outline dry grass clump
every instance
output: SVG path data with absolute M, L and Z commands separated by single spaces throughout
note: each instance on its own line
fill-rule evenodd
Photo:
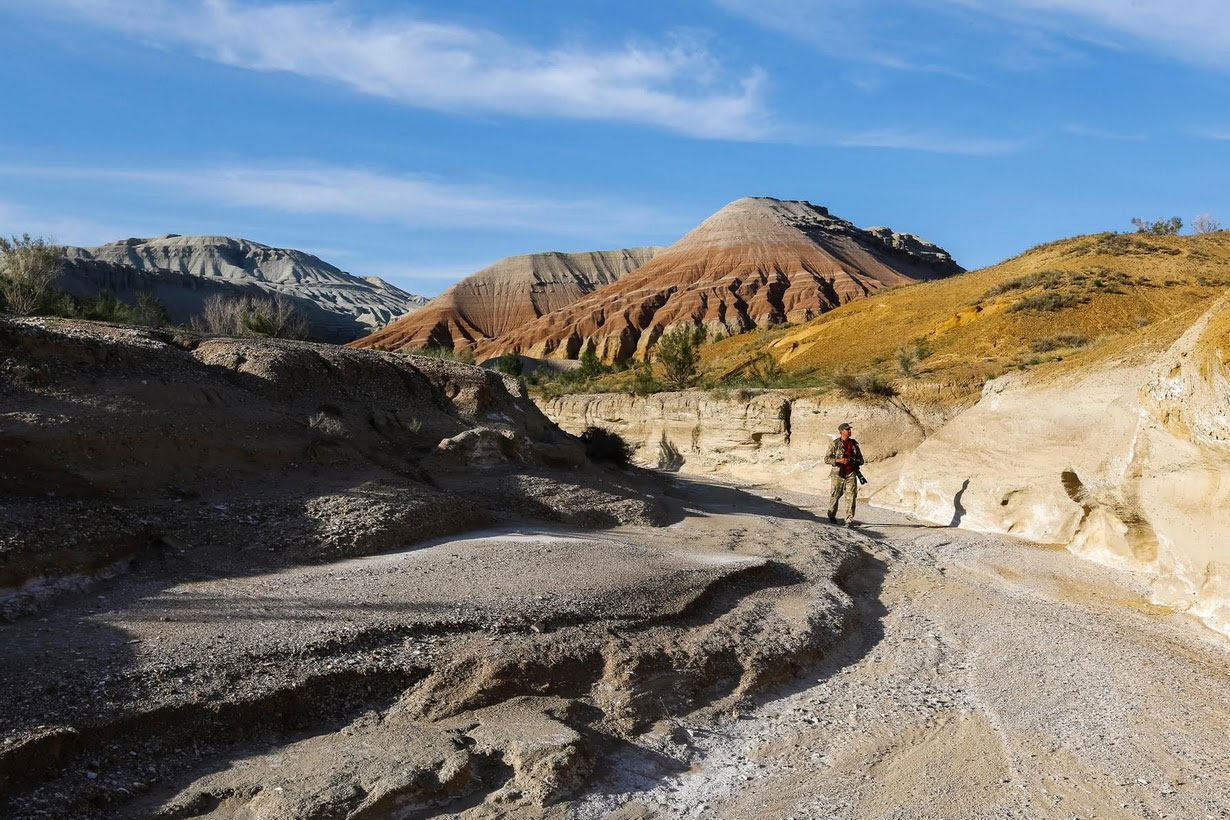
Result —
M 1048 292 L 1024 297 L 1005 309 L 1008 314 L 1021 311 L 1034 311 L 1041 312 L 1056 311 L 1082 304 L 1086 299 L 1075 294 L 1063 292 Z
M 1048 270 L 1033 273 L 998 283 L 987 290 L 982 297 L 982 301 L 1011 291 L 1031 289 L 1037 287 L 1046 287 L 1050 288 L 1057 287 L 1064 282 L 1064 274 L 1059 271 Z
M 1031 344 L 1031 348 L 1034 353 L 1043 353 L 1055 350 L 1083 347 L 1089 344 L 1089 339 L 1085 336 L 1074 334 L 1065 334 L 1036 340 Z

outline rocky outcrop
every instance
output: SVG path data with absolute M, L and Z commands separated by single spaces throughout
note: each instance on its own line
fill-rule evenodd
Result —
M 545 414 L 567 431 L 577 434 L 593 424 L 619 433 L 634 449 L 634 457 L 645 465 L 686 472 L 727 474 L 743 479 L 775 480 L 803 474 L 824 483 L 829 472 L 822 459 L 841 422 L 856 423 L 866 459 L 875 464 L 913 450 L 956 411 L 943 405 L 900 401 L 856 401 L 827 396 L 799 396 L 780 390 L 736 390 L 719 392 L 690 391 L 637 397 L 624 394 L 571 395 L 538 401 Z
M 508 257 L 457 282 L 421 309 L 353 342 L 353 346 L 391 349 L 437 347 L 456 350 L 472 347 L 481 341 L 508 333 L 546 314 L 562 309 L 597 289 L 610 284 L 638 268 L 664 249 L 659 247 L 640 247 L 627 249 L 573 253 L 550 252 Z
M 898 234 L 882 227 L 866 231 L 808 202 L 746 197 L 729 204 L 639 269 L 571 304 L 478 345 L 479 356 L 491 356 L 511 351 L 538 357 L 576 358 L 586 349 L 594 349 L 602 359 L 620 361 L 645 353 L 667 329 L 680 324 L 705 324 L 713 333 L 735 334 L 766 323 L 808 320 L 831 308 L 887 288 L 963 271 L 943 249 L 907 234 Z
M 345 272 L 303 251 L 271 247 L 247 240 L 216 236 L 166 236 L 150 239 L 128 239 L 91 248 L 68 247 L 60 286 L 77 296 L 90 297 L 105 289 L 131 303 L 141 291 L 152 291 L 166 306 L 173 322 L 185 323 L 200 312 L 203 301 L 213 293 L 229 296 L 277 294 L 291 299 L 309 321 L 314 335 L 323 340 L 343 343 L 379 327 L 425 304 L 427 299 L 410 294 L 376 277 L 360 277 Z
M 745 706 L 753 696 L 809 669 L 853 626 L 853 601 L 841 585 L 868 563 L 856 536 L 822 525 L 791 507 L 729 487 L 704 487 L 597 464 L 528 401 L 518 381 L 457 362 L 299 342 L 219 338 L 75 321 L 0 317 L 0 612 L 5 621 L 0 674 L 0 817 L 74 818 L 233 816 L 284 818 L 431 816 L 449 813 L 537 818 L 588 783 L 609 754 L 659 721 L 703 708 L 715 716 Z
M 523 385 L 496 373 L 452 362 L 297 342 L 202 337 L 191 333 L 112 327 L 74 321 L 0 318 L 0 496 L 0 610 L 19 611 L 59 579 L 87 577 L 179 540 L 203 541 L 225 551 L 230 539 L 307 559 L 369 552 L 493 521 L 513 509 L 527 510 L 526 492 L 540 518 L 599 521 L 595 511 L 608 510 L 607 523 L 654 515 L 654 503 L 634 493 L 555 488 L 549 476 L 522 483 L 523 474 L 587 464 L 581 445 L 558 431 L 525 396 Z M 518 472 L 514 480 L 495 471 L 481 497 L 474 494 L 470 471 L 479 464 Z M 217 511 L 182 501 L 219 496 Z M 584 496 L 584 519 L 572 517 L 572 500 Z M 250 507 L 238 520 L 227 511 Z
M 1136 355 L 1041 379 L 1018 374 L 991 381 L 978 404 L 932 435 L 905 459 L 896 488 L 880 500 L 930 520 L 1063 545 L 1089 559 L 1153 575 L 1154 601 L 1199 616 L 1212 627 L 1230 633 L 1230 527 L 1230 415 L 1226 328 L 1230 326 L 1230 296 L 1219 301 L 1161 356 Z

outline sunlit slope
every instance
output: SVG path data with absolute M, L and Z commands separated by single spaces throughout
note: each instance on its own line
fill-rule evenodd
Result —
M 1173 342 L 1230 284 L 1230 231 L 1191 237 L 1102 234 L 1063 240 L 1040 246 L 995 266 L 940 280 L 901 287 L 839 307 L 804 325 L 724 340 L 709 346 L 704 359 L 709 370 L 730 372 L 768 351 L 790 372 L 814 374 L 818 380 L 843 372 L 869 372 L 892 377 L 975 386 L 1012 368 L 1066 367 L 1137 347 L 1155 351 Z M 902 350 L 917 356 L 904 375 L 898 361 Z

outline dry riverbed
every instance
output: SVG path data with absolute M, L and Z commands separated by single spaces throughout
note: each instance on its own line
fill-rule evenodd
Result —
M 675 522 L 663 527 L 623 526 L 599 532 L 535 525 L 466 533 L 379 555 L 229 575 L 143 567 L 3 626 L 4 787 L 0 813 L 7 817 L 416 818 L 853 818 L 1078 817 L 1221 818 L 1230 816 L 1230 647 L 1193 620 L 1148 606 L 1137 581 L 1057 550 L 931 525 L 865 507 L 869 526 L 853 531 L 826 523 L 818 497 L 676 477 L 662 500 Z
M 867 509 L 861 545 L 880 562 L 881 573 L 861 576 L 853 586 L 863 627 L 800 681 L 780 688 L 734 721 L 682 716 L 668 730 L 640 738 L 607 767 L 607 774 L 572 811 L 572 817 L 629 820 L 636 818 L 1230 818 L 1230 642 L 1191 619 L 1147 604 L 1145 584 L 1131 576 L 1091 565 L 1062 550 L 921 523 L 892 513 Z M 793 494 L 785 500 L 819 514 L 822 499 Z

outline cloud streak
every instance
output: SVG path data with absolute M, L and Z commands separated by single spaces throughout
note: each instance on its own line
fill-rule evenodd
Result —
M 1230 69 L 1230 18 L 1224 0 L 1186 0 L 1181 4 L 1126 0 L 848 0 L 712 0 L 718 6 L 761 27 L 805 43 L 832 57 L 899 70 L 933 72 L 971 80 L 982 74 L 978 66 L 1025 70 L 1076 59 L 1090 48 L 1144 51 L 1182 62 L 1225 70 Z M 919 36 L 917 25 L 931 24 L 942 36 Z
M 656 41 L 630 42 L 616 48 L 574 42 L 540 49 L 487 30 L 420 19 L 406 15 L 364 18 L 346 12 L 343 3 L 247 3 L 231 0 L 47 0 L 42 8 L 65 18 L 120 32 L 166 50 L 185 49 L 205 59 L 251 70 L 288 73 L 339 84 L 367 94 L 426 109 L 640 123 L 696 137 L 751 141 L 775 139 L 781 130 L 768 114 L 763 101 L 764 73 L 753 67 L 733 76 L 697 38 L 678 33 Z
M 385 173 L 363 168 L 305 163 L 296 165 L 263 166 L 242 164 L 161 169 L 48 166 L 0 166 L 0 177 L 99 183 L 119 191 L 139 191 L 161 195 L 174 190 L 177 201 L 204 201 L 223 206 L 290 214 L 325 215 L 398 225 L 410 229 L 451 228 L 510 230 L 531 230 L 548 234 L 585 236 L 614 230 L 660 232 L 662 224 L 671 224 L 671 217 L 649 207 L 606 199 L 535 194 L 493 185 L 448 182 L 426 175 Z

